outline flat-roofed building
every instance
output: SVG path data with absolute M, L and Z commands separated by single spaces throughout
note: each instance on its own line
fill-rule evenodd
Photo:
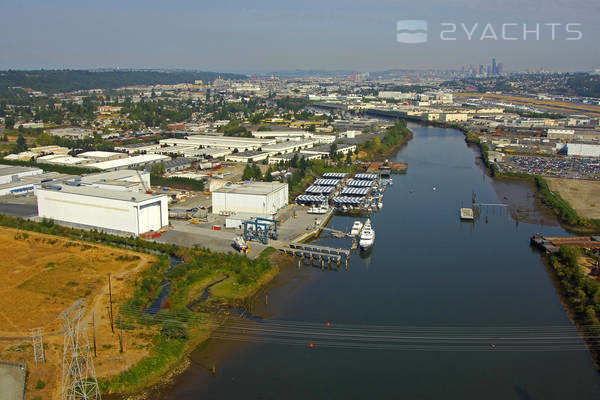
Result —
M 137 169 L 143 166 L 158 163 L 163 161 L 170 160 L 170 157 L 156 154 L 144 154 L 126 158 L 125 158 L 89 164 L 86 166 L 90 168 L 95 168 L 103 170 Z
M 288 184 L 276 182 L 252 182 L 245 184 L 236 184 L 215 189 L 212 193 L 212 212 L 216 214 L 223 213 L 246 213 L 256 215 L 274 215 L 279 210 L 287 205 L 288 197 Z
M 27 176 L 30 176 L 42 174 L 44 172 L 42 169 L 33 167 L 14 166 L 10 165 L 0 164 L 0 184 L 3 184 L 16 181 Z
M 52 129 L 47 131 L 50 135 L 59 137 L 63 138 L 76 139 L 82 139 L 86 137 L 90 137 L 94 135 L 91 129 L 88 129 L 76 127 L 68 127 L 66 128 L 60 128 Z
M 237 162 L 244 163 L 254 162 L 266 160 L 272 153 L 260 151 L 244 151 L 246 152 L 233 153 L 225 156 L 225 161 Z
M 153 195 L 92 187 L 63 185 L 42 185 L 36 192 L 38 203 L 38 214 L 40 218 L 47 218 L 85 228 L 93 228 L 118 233 L 126 233 L 138 236 L 143 233 L 160 230 L 168 225 L 168 199 L 166 195 Z
M 81 153 L 76 156 L 80 158 L 85 158 L 91 162 L 102 161 L 106 161 L 124 158 L 128 156 L 121 152 L 97 151 L 88 151 Z
M 305 149 L 313 147 L 315 142 L 312 140 L 295 141 L 289 140 L 291 141 L 282 142 L 271 145 L 266 145 L 262 147 L 263 151 L 271 153 L 275 155 L 278 154 L 285 154 L 299 151 Z

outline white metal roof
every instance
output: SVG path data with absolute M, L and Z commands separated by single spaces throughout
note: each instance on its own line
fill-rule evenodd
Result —
M 144 193 L 105 189 L 86 186 L 55 185 L 58 189 L 60 186 L 60 190 L 45 188 L 37 189 L 46 192 L 65 193 L 100 198 L 105 198 L 107 199 L 125 201 L 135 203 L 141 203 L 150 200 L 159 200 L 167 195 L 163 194 L 159 195 L 152 195 Z
M 119 159 L 100 162 L 86 165 L 91 168 L 105 169 L 120 168 L 140 164 L 144 164 L 153 162 L 166 160 L 170 160 L 170 157 L 161 155 L 153 154 L 146 154 L 125 158 Z
M 237 185 L 225 186 L 217 189 L 212 192 L 215 193 L 233 193 L 238 194 L 261 195 L 266 195 L 279 190 L 287 186 L 287 183 L 269 182 L 252 182 L 245 184 L 241 185 Z

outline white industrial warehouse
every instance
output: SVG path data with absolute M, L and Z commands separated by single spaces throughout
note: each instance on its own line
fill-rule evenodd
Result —
M 253 182 L 245 184 L 225 186 L 215 190 L 212 194 L 212 212 L 216 214 L 222 214 L 243 213 L 255 215 L 274 215 L 278 210 L 287 205 L 288 197 L 288 184 L 275 182 Z
M 36 192 L 38 207 L 38 214 L 40 218 L 47 218 L 62 222 L 72 223 L 78 226 L 98 228 L 117 233 L 128 233 L 137 236 L 141 234 L 153 231 L 157 231 L 164 227 L 168 226 L 168 199 L 166 195 L 153 195 L 85 186 L 57 185 L 42 185 Z

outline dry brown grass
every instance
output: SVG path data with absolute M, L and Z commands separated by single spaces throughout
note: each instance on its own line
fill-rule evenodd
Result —
M 577 179 L 555 178 L 546 178 L 550 188 L 554 192 L 558 192 L 575 210 L 579 216 L 589 219 L 600 219 L 600 181 L 594 181 Z
M 154 256 L 90 243 L 69 240 L 64 238 L 1 227 L 0 232 L 0 275 L 4 284 L 0 287 L 0 338 L 26 338 L 31 328 L 45 326 L 46 363 L 40 366 L 34 364 L 30 339 L 0 340 L 0 359 L 28 363 L 29 373 L 27 398 L 41 397 L 47 399 L 60 398 L 60 388 L 62 353 L 62 342 L 61 327 L 57 318 L 62 311 L 80 297 L 85 297 L 87 301 L 86 325 L 90 326 L 93 313 L 95 321 L 98 356 L 95 360 L 97 376 L 113 375 L 136 363 L 149 352 L 148 333 L 141 330 L 125 331 L 124 338 L 125 353 L 120 353 L 117 335 L 111 332 L 107 310 L 108 304 L 107 274 L 112 273 L 113 302 L 119 302 L 131 295 L 136 274 L 156 260 Z M 34 388 L 38 380 L 45 381 L 45 387 L 39 391 Z

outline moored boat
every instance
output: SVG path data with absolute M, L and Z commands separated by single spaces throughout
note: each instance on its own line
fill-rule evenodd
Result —
M 362 250 L 366 250 L 370 248 L 374 244 L 375 238 L 375 232 L 372 226 L 369 218 L 365 223 L 362 229 L 360 236 L 359 245 Z
M 353 225 L 351 229 L 350 234 L 353 237 L 357 236 L 360 234 L 362 227 L 363 229 L 363 225 L 359 220 L 355 220 Z

